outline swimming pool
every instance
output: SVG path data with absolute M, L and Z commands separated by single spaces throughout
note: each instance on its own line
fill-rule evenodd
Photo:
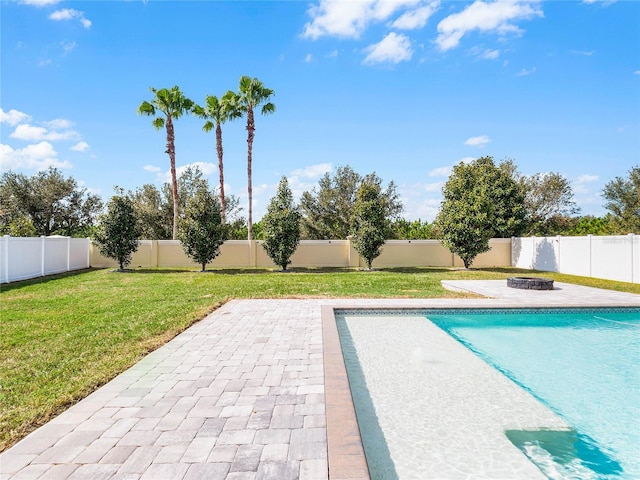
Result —
M 445 461 L 441 462 L 439 473 L 429 472 L 415 460 L 431 449 L 443 451 L 435 442 L 452 444 L 491 430 L 491 426 L 474 427 L 480 417 L 495 424 L 501 435 L 492 435 L 484 455 L 494 456 L 490 461 L 468 461 L 470 453 L 483 451 L 471 442 L 466 451 L 452 452 L 448 463 L 454 463 L 457 454 L 471 471 L 489 478 L 498 478 L 496 462 L 518 462 L 514 456 L 500 460 L 495 458 L 496 452 L 513 453 L 502 441 L 503 437 L 519 448 L 550 478 L 640 478 L 640 314 L 639 309 L 452 310 L 413 312 L 368 312 L 364 317 L 340 311 L 336 316 L 360 426 L 373 478 L 424 478 L 445 475 Z M 538 400 L 538 404 L 551 412 L 538 411 L 531 401 L 520 397 L 468 357 L 451 358 L 452 347 L 428 326 L 435 326 L 471 350 L 489 364 Z M 443 401 L 425 383 L 448 389 L 449 402 Z M 470 372 L 448 370 L 454 362 L 468 364 Z M 491 396 L 492 386 L 504 394 L 492 397 L 483 407 L 481 397 Z M 471 415 L 465 412 L 469 407 L 459 396 L 478 407 Z M 446 440 L 458 431 L 467 432 L 458 441 Z M 403 419 L 398 405 L 409 405 L 400 409 L 412 411 Z M 524 419 L 526 409 L 532 409 L 534 419 Z M 430 346 L 419 339 L 427 335 L 432 337 Z M 451 472 L 451 478 L 464 477 L 462 473 Z M 437 371 L 450 378 L 437 380 Z M 429 458 L 424 464 L 437 462 L 439 458 Z M 400 422 L 410 422 L 403 432 Z M 554 413 L 558 418 L 546 418 L 547 413 Z M 514 412 L 514 403 L 524 408 Z

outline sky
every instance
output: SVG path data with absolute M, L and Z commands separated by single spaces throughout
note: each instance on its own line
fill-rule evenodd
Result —
M 253 156 L 254 221 L 260 219 L 282 176 L 286 176 L 296 198 L 314 188 L 322 175 L 348 165 L 362 175 L 374 172 L 387 184 L 394 181 L 405 207 L 402 217 L 432 222 L 440 207 L 442 189 L 454 165 L 488 155 L 497 161 L 513 159 L 522 175 L 557 172 L 569 179 L 582 215 L 605 215 L 601 193 L 605 184 L 640 164 L 640 1 L 441 0 L 137 1 L 0 0 L 0 169 L 32 175 L 53 165 L 88 191 L 109 199 L 116 185 L 130 191 L 149 183 L 159 186 L 170 179 L 164 132 L 153 129 L 151 118 L 137 115 L 139 103 L 154 97 L 148 89 L 178 86 L 191 100 L 203 105 L 206 96 L 237 90 L 241 75 L 256 77 L 274 92 L 275 114 L 257 117 Z M 175 121 L 177 171 L 197 164 L 214 187 L 219 183 L 214 132 L 202 132 L 203 119 L 187 116 Z M 246 120 L 223 124 L 225 192 L 238 196 L 247 213 L 247 165 Z

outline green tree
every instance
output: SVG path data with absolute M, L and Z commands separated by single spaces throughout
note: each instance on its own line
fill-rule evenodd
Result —
M 465 268 L 469 268 L 476 256 L 489 250 L 489 240 L 493 237 L 519 236 L 525 226 L 525 211 L 523 205 L 524 198 L 521 189 L 510 173 L 510 164 L 497 166 L 491 157 L 482 157 L 470 163 L 462 162 L 455 166 L 451 175 L 443 188 L 443 201 L 436 221 L 442 236 L 443 244 L 463 260 Z
M 205 271 L 206 265 L 219 255 L 221 246 L 224 242 L 226 237 L 226 228 L 222 220 L 221 206 L 216 196 L 210 192 L 206 185 L 201 185 L 187 203 L 184 216 L 180 223 L 179 232 L 179 238 L 187 255 L 202 266 L 202 271 Z
M 216 148 L 218 161 L 219 175 L 219 194 L 221 209 L 224 222 L 226 209 L 224 186 L 223 148 L 222 139 L 222 124 L 228 121 L 241 117 L 241 112 L 238 108 L 238 101 L 236 93 L 232 91 L 229 91 L 221 98 L 211 95 L 206 97 L 204 107 L 196 106 L 194 112 L 202 118 L 207 119 L 202 129 L 206 132 L 210 132 L 215 126 L 216 142 Z
M 2 225 L 0 229 L 0 234 L 5 235 L 9 235 L 15 237 L 31 237 L 36 236 L 36 231 L 31 221 L 28 217 L 23 215 L 24 216 L 19 216 L 12 219 L 7 223 Z
M 179 118 L 183 115 L 192 111 L 194 107 L 194 102 L 186 97 L 180 90 L 178 86 L 175 86 L 171 89 L 156 89 L 150 86 L 150 91 L 154 94 L 154 98 L 150 101 L 143 101 L 138 108 L 138 113 L 142 115 L 153 116 L 152 125 L 158 130 L 165 127 L 166 131 L 166 151 L 170 160 L 170 167 L 172 183 L 173 211 L 173 217 L 172 238 L 177 239 L 177 233 L 178 217 L 179 213 L 175 155 L 175 136 L 173 120 Z
M 568 226 L 570 222 L 569 218 L 576 215 L 580 210 L 573 199 L 574 195 L 569 181 L 559 173 L 552 172 L 544 174 L 538 174 L 520 177 L 519 181 L 525 196 L 525 206 L 527 213 L 527 235 L 552 235 L 561 234 Z
M 248 147 L 247 154 L 248 196 L 248 203 L 247 236 L 248 240 L 253 240 L 252 223 L 252 152 L 255 133 L 255 127 L 254 110 L 262 105 L 261 111 L 262 115 L 270 114 L 275 112 L 275 105 L 270 101 L 274 94 L 273 90 L 266 88 L 260 80 L 246 76 L 241 76 L 238 95 L 232 101 L 230 98 L 231 108 L 239 110 L 247 119 L 246 129 L 247 131 L 247 143 Z
M 332 177 L 328 172 L 320 179 L 318 187 L 309 192 L 304 192 L 301 198 L 300 206 L 302 215 L 302 238 L 309 239 L 345 239 L 350 234 L 351 220 L 359 186 L 366 179 L 381 186 L 383 181 L 373 172 L 364 178 L 349 166 L 339 166 Z M 395 219 L 403 209 L 395 183 L 391 180 L 383 194 L 385 201 L 385 213 L 388 219 Z
M 135 212 L 138 223 L 138 229 L 141 239 L 156 240 L 172 239 L 172 202 L 170 197 L 168 203 L 166 198 L 158 188 L 152 184 L 146 184 L 129 193 L 133 203 Z
M 65 178 L 58 169 L 50 168 L 30 177 L 11 171 L 4 172 L 0 180 L 0 230 L 4 233 L 31 233 L 36 236 L 57 234 L 68 236 L 80 236 L 86 233 L 89 227 L 93 226 L 96 218 L 103 207 L 102 201 L 97 195 L 89 194 L 86 189 L 79 188 L 75 179 L 71 177 Z M 26 226 L 30 223 L 32 228 Z
M 123 189 L 115 187 L 116 193 L 107 204 L 107 211 L 99 219 L 94 238 L 101 254 L 118 262 L 119 266 L 119 271 L 123 271 L 125 267 L 130 263 L 132 254 L 137 250 L 139 233 L 132 199 L 124 194 Z
M 617 233 L 625 234 L 626 233 L 640 233 L 640 166 L 635 166 L 630 169 L 628 178 L 617 177 L 606 184 L 603 190 L 603 196 L 606 201 L 604 207 L 612 213 L 612 223 Z
M 369 269 L 371 269 L 373 260 L 379 256 L 389 230 L 389 222 L 386 217 L 386 201 L 379 183 L 365 180 L 361 184 L 358 190 L 351 221 L 352 242 L 356 250 L 365 260 Z
M 430 239 L 434 238 L 434 234 L 432 231 L 432 225 L 427 222 L 428 221 L 423 222 L 419 219 L 412 222 L 403 218 L 399 218 L 392 222 L 390 229 L 390 237 L 394 239 L 405 240 L 409 240 Z
M 589 215 L 573 218 L 571 224 L 568 229 L 561 233 L 563 235 L 582 236 L 587 235 L 609 235 L 614 234 L 614 229 L 612 222 L 611 215 L 609 214 L 603 217 L 597 217 Z
M 300 241 L 300 214 L 293 200 L 293 195 L 288 185 L 287 178 L 283 176 L 279 184 L 276 195 L 270 201 L 265 215 L 262 220 L 264 242 L 262 244 L 267 254 L 275 264 L 286 270 L 288 264 Z

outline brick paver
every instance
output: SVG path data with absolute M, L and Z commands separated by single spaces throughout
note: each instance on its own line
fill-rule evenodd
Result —
M 517 292 L 508 292 L 509 299 L 431 300 L 253 300 L 231 301 L 53 420 L 0 455 L 0 480 L 35 479 L 171 479 L 292 479 L 325 480 L 329 478 L 326 403 L 327 396 L 325 378 L 321 309 L 322 305 L 355 306 L 367 308 L 473 306 L 508 306 L 522 303 Z M 355 478 L 367 471 L 362 458 L 354 460 Z M 618 296 L 612 300 L 640 304 L 638 295 Z M 350 402 L 349 392 L 332 392 L 346 396 L 341 401 Z M 567 304 L 567 289 L 557 302 Z M 593 304 L 593 291 L 583 294 Z M 352 451 L 337 451 L 344 457 Z M 331 362 L 341 355 L 334 351 Z

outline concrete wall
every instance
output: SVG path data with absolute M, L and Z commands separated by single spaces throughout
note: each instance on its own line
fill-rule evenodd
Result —
M 390 240 L 385 243 L 381 255 L 373 261 L 373 267 L 404 267 L 421 266 L 462 267 L 463 263 L 458 257 L 453 255 L 437 240 Z M 349 240 L 303 240 L 292 257 L 291 267 L 365 267 L 366 263 L 355 250 Z M 148 268 L 163 267 L 172 268 L 181 267 L 198 268 L 185 254 L 179 241 L 167 240 L 141 240 L 138 249 L 132 256 L 131 266 Z M 272 268 L 276 267 L 263 249 L 260 241 L 234 241 L 226 241 L 221 248 L 221 253 L 206 268 Z M 473 265 L 477 267 L 502 266 L 509 266 L 511 262 L 511 239 L 492 239 L 490 242 L 491 250 L 478 256 Z M 91 267 L 117 267 L 116 262 L 101 255 L 93 244 L 91 250 Z
M 613 280 L 634 283 L 640 283 L 640 235 L 629 234 L 621 236 L 594 236 L 590 235 L 581 237 L 542 237 L 514 238 L 512 242 L 512 265 L 521 268 L 555 272 Z

